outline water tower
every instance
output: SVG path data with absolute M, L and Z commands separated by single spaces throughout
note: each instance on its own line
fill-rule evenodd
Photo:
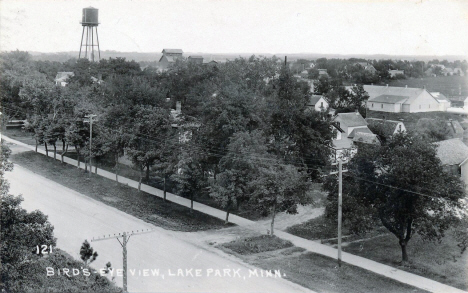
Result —
M 100 58 L 100 54 L 98 34 L 97 29 L 98 23 L 98 9 L 92 7 L 88 7 L 83 9 L 82 19 L 81 23 L 83 27 L 81 43 L 80 49 L 79 58 L 82 58 L 82 51 L 83 53 L 83 58 L 86 58 L 94 62 L 95 60 L 95 47 L 97 47 L 98 58 L 96 59 L 99 60 Z

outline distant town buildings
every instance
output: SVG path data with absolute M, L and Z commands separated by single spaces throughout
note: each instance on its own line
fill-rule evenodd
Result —
M 159 61 L 159 68 L 162 70 L 166 70 L 170 65 L 175 63 L 177 59 L 182 59 L 183 57 L 183 51 L 180 49 L 163 49 L 162 54 L 163 54 Z
M 391 78 L 393 78 L 397 76 L 398 75 L 404 75 L 404 70 L 389 70 L 388 72 Z
M 204 59 L 203 56 L 197 55 L 193 55 L 188 57 L 188 61 L 196 64 L 203 64 Z

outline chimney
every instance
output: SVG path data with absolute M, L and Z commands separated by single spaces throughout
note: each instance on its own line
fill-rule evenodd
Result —
M 405 84 L 405 88 L 408 88 L 407 84 L 406 86 Z
M 388 87 L 388 84 L 386 84 L 386 87 Z
M 181 103 L 182 102 L 178 101 L 176 103 L 176 111 L 179 113 L 181 113 Z
M 359 115 L 359 111 L 357 107 L 356 106 L 355 113 L 357 115 Z

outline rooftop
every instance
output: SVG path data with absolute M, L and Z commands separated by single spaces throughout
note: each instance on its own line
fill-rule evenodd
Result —
M 177 54 L 183 54 L 183 53 L 182 49 L 163 49 L 162 53 Z
M 382 95 L 394 96 L 407 97 L 407 100 L 403 104 L 409 104 L 413 102 L 416 98 L 424 92 L 428 92 L 425 89 L 421 88 L 397 87 L 389 86 L 385 86 L 363 85 L 364 89 L 369 95 L 369 101 L 373 100 L 373 99 Z
M 324 97 L 321 95 L 312 95 L 310 99 L 309 100 L 309 105 L 313 105 L 317 104 L 318 101 L 322 98 Z
M 463 143 L 460 139 L 450 139 L 434 143 L 437 147 L 437 155 L 441 161 L 443 165 L 457 165 L 461 163 L 468 158 L 468 146 Z
M 340 113 L 336 115 L 335 120 L 336 121 L 349 127 L 363 126 L 367 126 L 367 122 L 364 119 L 360 114 L 355 112 L 350 112 L 352 113 Z
M 373 134 L 371 130 L 367 127 L 361 127 L 353 129 L 353 131 L 348 135 L 348 139 L 349 138 L 353 139 L 358 133 L 362 133 Z
M 379 145 L 381 144 L 376 134 L 361 132 L 357 132 L 353 139 L 353 142 L 359 142 L 369 144 L 374 144 Z
M 70 77 L 74 76 L 74 72 L 57 72 L 57 74 L 55 78 L 55 81 L 64 81 Z
M 381 95 L 371 99 L 368 100 L 373 102 L 388 103 L 392 103 L 390 104 L 398 103 L 402 103 L 408 99 L 409 97 L 410 96 L 406 96 L 388 95 Z

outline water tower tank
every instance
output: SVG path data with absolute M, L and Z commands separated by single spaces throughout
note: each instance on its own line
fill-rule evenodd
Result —
M 96 26 L 99 24 L 98 21 L 98 9 L 91 7 L 87 7 L 89 8 L 83 8 L 82 21 L 82 25 Z

